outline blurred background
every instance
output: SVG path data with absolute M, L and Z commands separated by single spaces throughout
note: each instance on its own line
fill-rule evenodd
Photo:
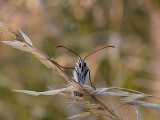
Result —
M 114 45 L 116 48 L 108 48 L 98 52 L 87 58 L 86 61 L 91 71 L 91 76 L 93 83 L 96 87 L 106 87 L 110 86 L 123 87 L 141 91 L 155 96 L 160 97 L 160 44 L 160 0 L 15 0 L 0 0 L 0 21 L 2 21 L 9 25 L 15 32 L 19 34 L 19 28 L 30 37 L 35 47 L 46 53 L 47 55 L 55 58 L 60 65 L 68 67 L 74 67 L 78 58 L 77 56 L 62 48 L 55 49 L 57 45 L 62 45 L 71 49 L 83 57 L 84 57 L 91 52 L 106 45 Z M 35 97 L 10 91 L 13 89 L 24 89 L 38 91 L 44 91 L 50 88 L 54 89 L 63 87 L 67 84 L 66 81 L 61 78 L 43 65 L 32 55 L 22 51 L 14 49 L 9 46 L 0 43 L 0 120 L 63 120 L 72 115 L 74 110 L 67 105 L 69 105 L 64 98 L 57 96 L 43 96 Z M 160 116 L 158 112 L 152 109 L 141 108 L 141 113 L 144 120 L 159 120 Z M 0 40 L 10 40 L 9 36 L 1 35 Z M 72 75 L 72 70 L 65 70 L 68 74 Z M 148 102 L 159 102 L 149 98 Z

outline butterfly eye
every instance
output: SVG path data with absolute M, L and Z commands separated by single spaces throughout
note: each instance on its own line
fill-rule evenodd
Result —
M 84 67 L 86 67 L 86 63 L 84 63 Z
M 79 68 L 81 68 L 81 63 L 79 63 Z

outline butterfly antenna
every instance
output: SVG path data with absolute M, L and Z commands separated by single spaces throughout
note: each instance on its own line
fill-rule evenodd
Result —
M 80 55 L 79 55 L 75 52 L 68 48 L 64 46 L 57 46 L 56 48 L 62 47 L 63 48 L 64 48 L 73 53 L 79 57 L 81 58 L 79 59 L 82 59 Z
M 84 60 L 91 55 L 99 51 L 109 47 L 115 48 L 115 46 L 106 46 L 104 47 L 99 49 L 92 52 L 86 56 L 85 56 Z

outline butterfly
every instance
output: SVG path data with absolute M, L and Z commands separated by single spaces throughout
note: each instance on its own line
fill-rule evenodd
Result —
M 95 89 L 96 89 L 93 85 L 91 80 L 90 71 L 90 70 L 87 65 L 85 61 L 87 57 L 95 53 L 96 52 L 97 52 L 103 49 L 109 47 L 111 47 L 116 48 L 113 46 L 106 46 L 97 50 L 94 51 L 89 54 L 83 58 L 79 55 L 70 49 L 66 47 L 62 46 L 57 46 L 57 48 L 60 47 L 64 48 L 68 50 L 73 53 L 79 57 L 78 61 L 76 62 L 76 66 L 74 68 L 70 68 L 64 67 L 60 65 L 59 66 L 63 68 L 69 69 L 73 69 L 73 74 L 72 78 L 76 81 L 82 85 L 84 85 L 88 83 L 88 79 L 90 82 L 91 86 Z M 83 94 L 76 91 L 75 91 L 72 93 L 76 96 L 82 97 L 83 95 Z

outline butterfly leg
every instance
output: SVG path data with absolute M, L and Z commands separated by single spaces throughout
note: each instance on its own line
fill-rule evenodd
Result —
M 96 90 L 96 89 L 92 83 L 91 79 L 90 70 L 88 70 L 89 76 L 89 80 L 92 87 Z

